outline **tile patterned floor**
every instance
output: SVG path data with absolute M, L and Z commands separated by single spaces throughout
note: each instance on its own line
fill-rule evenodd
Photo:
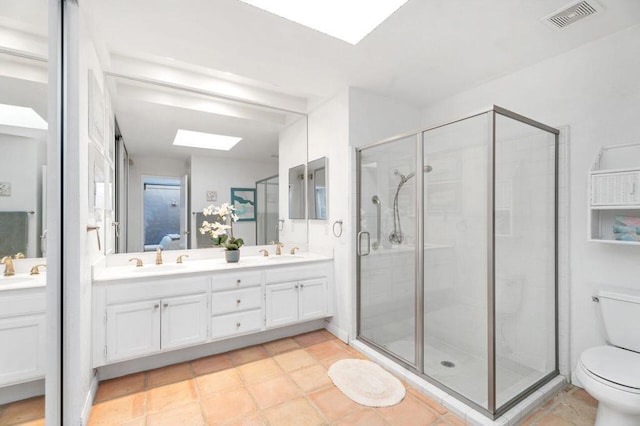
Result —
M 358 425 L 367 426 L 390 425 L 464 425 L 463 421 L 441 405 L 407 386 L 407 397 L 398 405 L 385 408 L 369 408 L 358 405 L 342 394 L 327 377 L 327 367 L 341 358 L 366 358 L 328 333 L 322 330 L 154 370 L 105 381 L 100 383 L 89 422 L 90 426 L 116 425 L 135 426 L 177 425 L 181 426 L 214 425 L 295 425 Z M 521 425 L 593 425 L 597 402 L 581 389 L 569 386 L 522 421 Z M 0 406 L 0 426 L 19 425 L 44 425 L 44 399 L 40 397 Z

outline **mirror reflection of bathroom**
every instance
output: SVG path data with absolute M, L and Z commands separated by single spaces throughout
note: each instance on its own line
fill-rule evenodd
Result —
M 256 182 L 256 245 L 265 245 L 272 241 L 279 241 L 279 176 L 275 175 Z
M 299 165 L 289 169 L 288 182 L 289 194 L 288 198 L 289 202 L 289 219 L 305 219 L 305 164 Z
M 307 198 L 308 218 L 322 220 L 327 218 L 327 184 L 328 178 L 327 173 L 328 169 L 327 164 L 328 162 L 326 156 L 307 163 Z
M 158 247 L 162 250 L 177 250 L 186 248 L 186 239 L 180 237 L 186 233 L 186 225 L 187 207 L 184 202 L 186 198 L 186 178 L 157 177 L 153 176 L 143 176 L 143 197 L 144 251 L 155 251 Z

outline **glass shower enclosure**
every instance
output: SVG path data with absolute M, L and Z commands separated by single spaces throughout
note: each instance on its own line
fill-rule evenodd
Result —
M 358 339 L 387 356 L 491 418 L 496 418 L 558 374 L 557 345 L 557 178 L 558 130 L 498 107 L 488 111 L 440 126 L 386 140 L 357 150 L 358 231 L 356 244 L 357 258 Z
M 265 245 L 272 241 L 279 241 L 279 233 L 278 229 L 279 221 L 279 176 L 275 175 L 256 182 L 256 245 Z

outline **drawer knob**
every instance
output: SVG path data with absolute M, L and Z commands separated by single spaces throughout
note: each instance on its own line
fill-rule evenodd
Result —
M 236 303 L 239 304 L 241 303 L 241 299 L 237 299 Z
M 154 307 L 155 309 L 159 308 L 159 304 L 155 304 Z
M 166 307 L 164 308 L 168 307 L 168 303 L 164 303 L 163 306 L 164 307 Z
M 242 284 L 241 283 L 241 279 L 238 279 L 236 283 L 238 285 Z
M 238 323 L 237 321 L 236 326 L 238 329 L 241 325 L 241 323 L 239 322 Z

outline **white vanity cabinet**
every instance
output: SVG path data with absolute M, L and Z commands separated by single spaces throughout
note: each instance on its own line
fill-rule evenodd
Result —
M 165 278 L 105 285 L 95 289 L 94 320 L 104 327 L 94 325 L 94 365 L 100 365 L 117 361 L 135 358 L 177 348 L 203 343 L 208 340 L 208 330 L 207 326 L 208 308 L 209 277 Z M 101 315 L 104 322 L 98 321 Z M 103 346 L 102 353 L 98 350 Z
M 266 274 L 266 288 L 265 292 L 266 312 L 266 327 L 276 327 L 298 322 L 325 317 L 329 314 L 328 291 L 328 273 L 332 270 L 328 264 L 329 269 L 318 266 L 268 270 Z
M 211 339 L 218 339 L 258 331 L 264 328 L 264 315 L 263 306 L 264 294 L 262 284 L 262 270 L 229 274 L 222 274 L 214 275 L 212 279 L 211 310 Z
M 43 378 L 45 374 L 46 351 L 45 300 L 45 287 L 0 291 L 0 386 L 16 384 Z

